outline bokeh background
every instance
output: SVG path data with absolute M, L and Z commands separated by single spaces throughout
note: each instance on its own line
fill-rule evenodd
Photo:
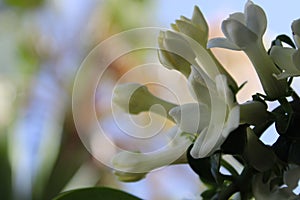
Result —
M 148 175 L 146 179 L 133 183 L 120 183 L 113 174 L 111 169 L 94 159 L 84 147 L 77 134 L 72 115 L 72 88 L 75 75 L 83 60 L 94 47 L 102 41 L 117 33 L 134 28 L 145 27 L 158 27 L 169 28 L 171 23 L 182 15 L 191 17 L 194 5 L 198 5 L 206 17 L 210 26 L 210 37 L 223 36 L 220 27 L 221 21 L 233 12 L 242 11 L 246 1 L 228 0 L 222 1 L 212 0 L 208 1 L 198 0 L 175 1 L 169 0 L 11 0 L 0 0 L 0 199 L 43 200 L 51 199 L 60 192 L 81 187 L 104 186 L 121 189 L 145 199 L 187 199 L 192 198 L 200 194 L 203 187 L 194 173 L 185 165 L 167 167 L 156 171 Z M 144 52 L 129 54 L 117 60 L 110 65 L 102 84 L 96 94 L 96 110 L 98 118 L 112 135 L 118 145 L 124 146 L 128 145 L 127 141 L 118 137 L 111 113 L 107 107 L 110 94 L 116 81 L 128 71 L 138 65 L 149 62 L 149 56 Z M 263 7 L 267 14 L 268 20 L 268 29 L 264 39 L 268 49 L 272 39 L 279 34 L 291 35 L 290 25 L 293 20 L 299 18 L 299 2 L 295 0 L 283 2 L 271 2 L 258 0 L 254 2 Z M 248 59 L 242 53 L 216 49 L 216 55 L 239 83 L 248 82 L 238 97 L 240 103 L 250 99 L 253 93 L 262 92 L 261 87 Z M 139 40 L 135 38 L 128 38 L 128 40 L 120 41 L 120 45 L 131 45 Z M 266 134 L 263 139 L 267 143 L 272 143 L 277 138 L 271 137 Z M 105 146 L 99 144 L 99 148 L 95 147 L 95 151 L 106 152 Z M 152 79 L 151 75 L 142 74 L 141 79 Z M 90 114 L 83 110 L 82 114 L 88 121 Z M 297 91 L 300 86 L 296 80 L 294 86 Z M 159 79 L 170 79 L 170 77 L 160 75 Z M 126 81 L 130 81 L 129 75 Z

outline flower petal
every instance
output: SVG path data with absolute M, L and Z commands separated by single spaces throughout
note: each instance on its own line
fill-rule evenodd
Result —
M 240 12 L 235 12 L 237 13 L 230 14 L 229 18 L 232 19 L 236 20 L 240 22 L 245 25 L 246 25 L 246 18 L 244 13 Z
M 234 96 L 231 90 L 228 86 L 227 81 L 227 79 L 225 75 L 218 75 L 216 78 L 216 89 L 218 93 L 219 97 L 221 97 L 227 105 L 231 108 L 233 104 L 234 100 Z
M 300 50 L 298 49 L 293 53 L 292 58 L 294 64 L 297 69 L 298 71 L 299 69 L 298 73 L 300 73 Z
M 201 29 L 203 33 L 209 34 L 208 33 L 209 28 L 207 23 L 201 11 L 200 10 L 196 5 L 194 8 L 192 19 L 191 18 L 192 23 L 194 23 L 200 26 Z
M 172 108 L 169 113 L 173 118 L 176 123 L 182 131 L 189 133 L 198 133 L 202 131 L 207 125 L 209 123 L 210 117 L 210 112 L 207 106 L 203 104 L 195 103 L 188 103 L 190 104 L 186 104 Z
M 201 45 L 205 47 L 206 44 L 208 39 L 208 34 L 207 32 L 203 32 L 200 27 L 182 20 L 176 20 L 176 24 L 179 31 L 192 38 L 195 40 Z
M 222 22 L 222 30 L 225 36 L 236 45 L 242 49 L 246 49 L 247 46 L 251 45 L 257 41 L 258 40 L 258 36 L 247 27 L 245 25 L 238 21 L 233 19 L 227 19 Z
M 300 19 L 296 19 L 298 20 L 294 20 L 292 24 L 291 28 L 293 32 L 293 34 L 294 40 L 298 48 L 300 48 Z
M 233 50 L 241 50 L 241 48 L 232 42 L 225 38 L 212 38 L 214 39 L 210 39 L 207 44 L 207 48 L 213 48 L 217 47 L 222 48 Z
M 275 74 L 275 77 L 279 79 L 284 79 L 288 77 L 293 76 L 300 75 L 300 69 L 299 69 L 295 66 L 295 62 L 299 64 L 299 68 L 300 66 L 300 62 L 299 60 L 300 56 L 299 52 L 298 54 L 295 49 L 283 47 L 275 46 L 271 49 L 270 55 L 273 60 L 283 71 L 283 72 L 279 74 Z
M 262 8 L 254 4 L 250 1 L 248 1 L 245 8 L 246 24 L 249 29 L 253 32 L 260 38 L 262 37 L 266 30 L 267 22 L 266 14 Z
M 292 59 L 292 55 L 296 50 L 291 48 L 276 46 L 272 47 L 272 48 L 270 52 L 270 55 L 273 60 L 281 69 L 286 70 L 294 67 L 294 64 Z
M 227 138 L 228 135 L 239 126 L 240 122 L 240 106 L 236 105 L 229 111 L 228 118 L 226 122 L 224 131 L 222 132 L 222 136 L 225 138 Z
M 167 49 L 166 44 L 166 38 L 170 38 L 179 40 L 178 37 L 174 36 L 174 34 L 171 34 L 170 31 L 166 31 L 168 32 L 160 32 L 160 34 L 158 38 L 159 49 L 158 52 L 158 56 L 161 64 L 165 66 L 165 67 L 169 69 L 173 69 L 177 70 L 183 74 L 187 77 L 189 75 L 190 71 L 190 64 L 188 61 L 177 54 L 173 50 Z
M 195 100 L 203 104 L 205 104 L 209 107 L 211 103 L 210 98 L 210 92 L 214 90 L 215 85 L 213 82 L 206 74 L 201 68 L 192 66 L 190 75 L 188 78 L 188 84 L 191 95 L 193 96 Z
M 186 162 L 185 152 L 188 147 L 192 142 L 184 137 L 180 136 L 181 131 L 175 126 L 167 133 L 172 135 L 175 132 L 176 137 L 174 139 L 173 145 L 167 146 L 157 151 L 148 153 L 138 153 L 126 151 L 123 151 L 119 153 L 113 158 L 112 163 L 114 167 L 115 173 L 121 181 L 126 181 L 128 182 L 133 181 L 137 181 L 145 177 L 146 173 L 151 171 L 157 168 L 171 164 L 182 163 Z

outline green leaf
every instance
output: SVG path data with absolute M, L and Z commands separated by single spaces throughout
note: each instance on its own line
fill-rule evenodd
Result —
M 190 154 L 190 152 L 193 146 L 193 144 L 188 148 L 187 153 L 187 159 L 190 166 L 195 173 L 199 175 L 201 181 L 208 186 L 212 186 L 217 185 L 216 181 L 212 173 L 211 169 L 212 167 L 211 162 L 211 158 L 209 157 L 197 159 L 193 158 Z
M 219 173 L 220 168 L 221 164 L 220 166 L 221 158 L 221 153 L 217 152 L 219 153 L 216 153 L 210 157 L 211 167 L 211 172 L 214 178 L 219 185 L 221 183 L 220 176 L 220 171 Z
M 288 160 L 289 163 L 293 163 L 299 165 L 300 165 L 300 142 L 298 141 L 293 141 L 291 144 L 289 151 Z
M 243 153 L 245 146 L 247 138 L 246 131 L 246 127 L 247 129 L 248 125 L 240 125 L 238 128 L 231 132 L 221 147 L 223 153 L 227 154 L 236 155 L 240 155 Z
M 217 192 L 217 188 L 211 188 L 213 189 L 209 189 L 205 191 L 202 193 L 201 194 L 202 199 L 203 197 L 203 200 L 209 200 L 214 199 L 214 195 L 215 196 Z
M 270 147 L 261 142 L 258 137 L 254 134 L 253 130 L 249 128 L 247 128 L 247 144 L 245 148 L 244 155 L 245 158 L 251 166 L 255 169 L 260 172 L 264 172 L 272 168 L 274 165 L 276 161 L 276 156 L 275 154 Z
M 272 146 L 273 150 L 277 156 L 281 161 L 287 162 L 288 160 L 289 151 L 290 151 L 291 142 L 285 135 L 281 135 Z
M 296 48 L 295 44 L 293 42 L 290 38 L 291 37 L 286 36 L 288 35 L 283 34 L 278 36 L 277 35 L 276 40 L 280 40 L 278 41 L 283 42 L 289 45 L 294 48 Z
M 54 198 L 53 200 L 109 200 L 141 200 L 141 199 L 125 192 L 118 190 L 110 188 L 102 187 L 94 187 L 92 188 L 86 188 L 68 191 L 61 194 Z

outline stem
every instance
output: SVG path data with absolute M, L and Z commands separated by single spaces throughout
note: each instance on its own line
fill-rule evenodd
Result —
M 234 167 L 231 167 L 233 166 L 229 164 L 226 160 L 222 159 L 221 161 L 221 165 L 226 169 L 232 174 L 232 176 L 236 177 L 239 176 L 238 172 L 236 171 Z
M 247 200 L 249 195 L 249 187 L 251 183 L 252 177 L 254 173 L 254 172 L 253 168 L 249 167 L 245 167 L 243 171 L 239 177 L 235 180 L 237 181 L 232 182 L 225 190 L 221 191 L 220 195 L 219 196 L 219 200 L 227 200 L 235 193 L 239 191 L 240 191 L 242 200 Z

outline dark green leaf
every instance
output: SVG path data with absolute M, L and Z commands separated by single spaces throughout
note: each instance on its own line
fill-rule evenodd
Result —
M 247 138 L 246 133 L 246 131 L 247 125 L 240 125 L 238 128 L 231 132 L 225 141 L 222 145 L 221 148 L 223 152 L 224 153 L 234 155 L 243 153 Z
M 263 144 L 250 128 L 247 128 L 247 144 L 244 152 L 244 156 L 245 158 L 252 167 L 258 171 L 263 172 L 264 172 L 270 169 L 274 166 L 276 160 L 276 156 L 270 147 Z
M 290 38 L 291 37 L 286 36 L 288 35 L 283 34 L 278 36 L 277 35 L 276 40 L 278 40 L 287 44 L 294 48 L 296 48 L 295 44 L 293 42 Z
M 283 182 L 283 178 L 281 177 L 277 177 L 273 178 L 270 182 L 270 191 L 271 191 L 280 186 L 284 184 Z
M 12 177 L 11 168 L 8 155 L 8 148 L 7 139 L 7 135 L 2 132 L 0 132 L 0 175 L 1 179 L 0 188 L 0 195 L 1 199 L 9 200 L 12 199 L 12 187 L 11 189 L 12 182 L 11 184 Z
M 94 187 L 92 188 L 87 188 L 69 191 L 63 193 L 53 199 L 54 200 L 109 200 L 142 200 L 139 198 L 122 191 L 110 188 L 100 187 Z
M 187 156 L 188 162 L 190 166 L 195 173 L 199 175 L 201 181 L 206 184 L 209 185 L 216 185 L 216 181 L 213 176 L 211 170 L 212 166 L 211 165 L 211 161 L 210 157 L 209 157 L 198 159 L 193 158 L 190 154 L 190 152 L 193 146 L 193 144 L 188 148 L 187 152 Z
M 221 179 L 220 175 L 220 171 L 219 173 L 220 168 L 221 154 L 222 153 L 216 153 L 210 157 L 211 167 L 211 172 L 214 178 L 219 185 L 221 182 L 220 177 Z
M 293 163 L 299 165 L 300 165 L 300 141 L 295 141 L 293 142 L 292 142 L 289 150 L 288 161 L 289 163 Z
M 285 162 L 287 162 L 288 158 L 289 151 L 291 143 L 289 139 L 286 136 L 282 135 L 283 136 L 279 136 L 279 137 L 276 141 L 272 146 L 273 149 L 275 153 L 279 159 Z
M 213 199 L 213 198 L 216 194 L 217 190 L 216 192 L 216 188 L 211 188 L 213 189 L 209 189 L 205 191 L 201 194 L 201 196 L 203 199 L 204 200 L 209 200 Z

